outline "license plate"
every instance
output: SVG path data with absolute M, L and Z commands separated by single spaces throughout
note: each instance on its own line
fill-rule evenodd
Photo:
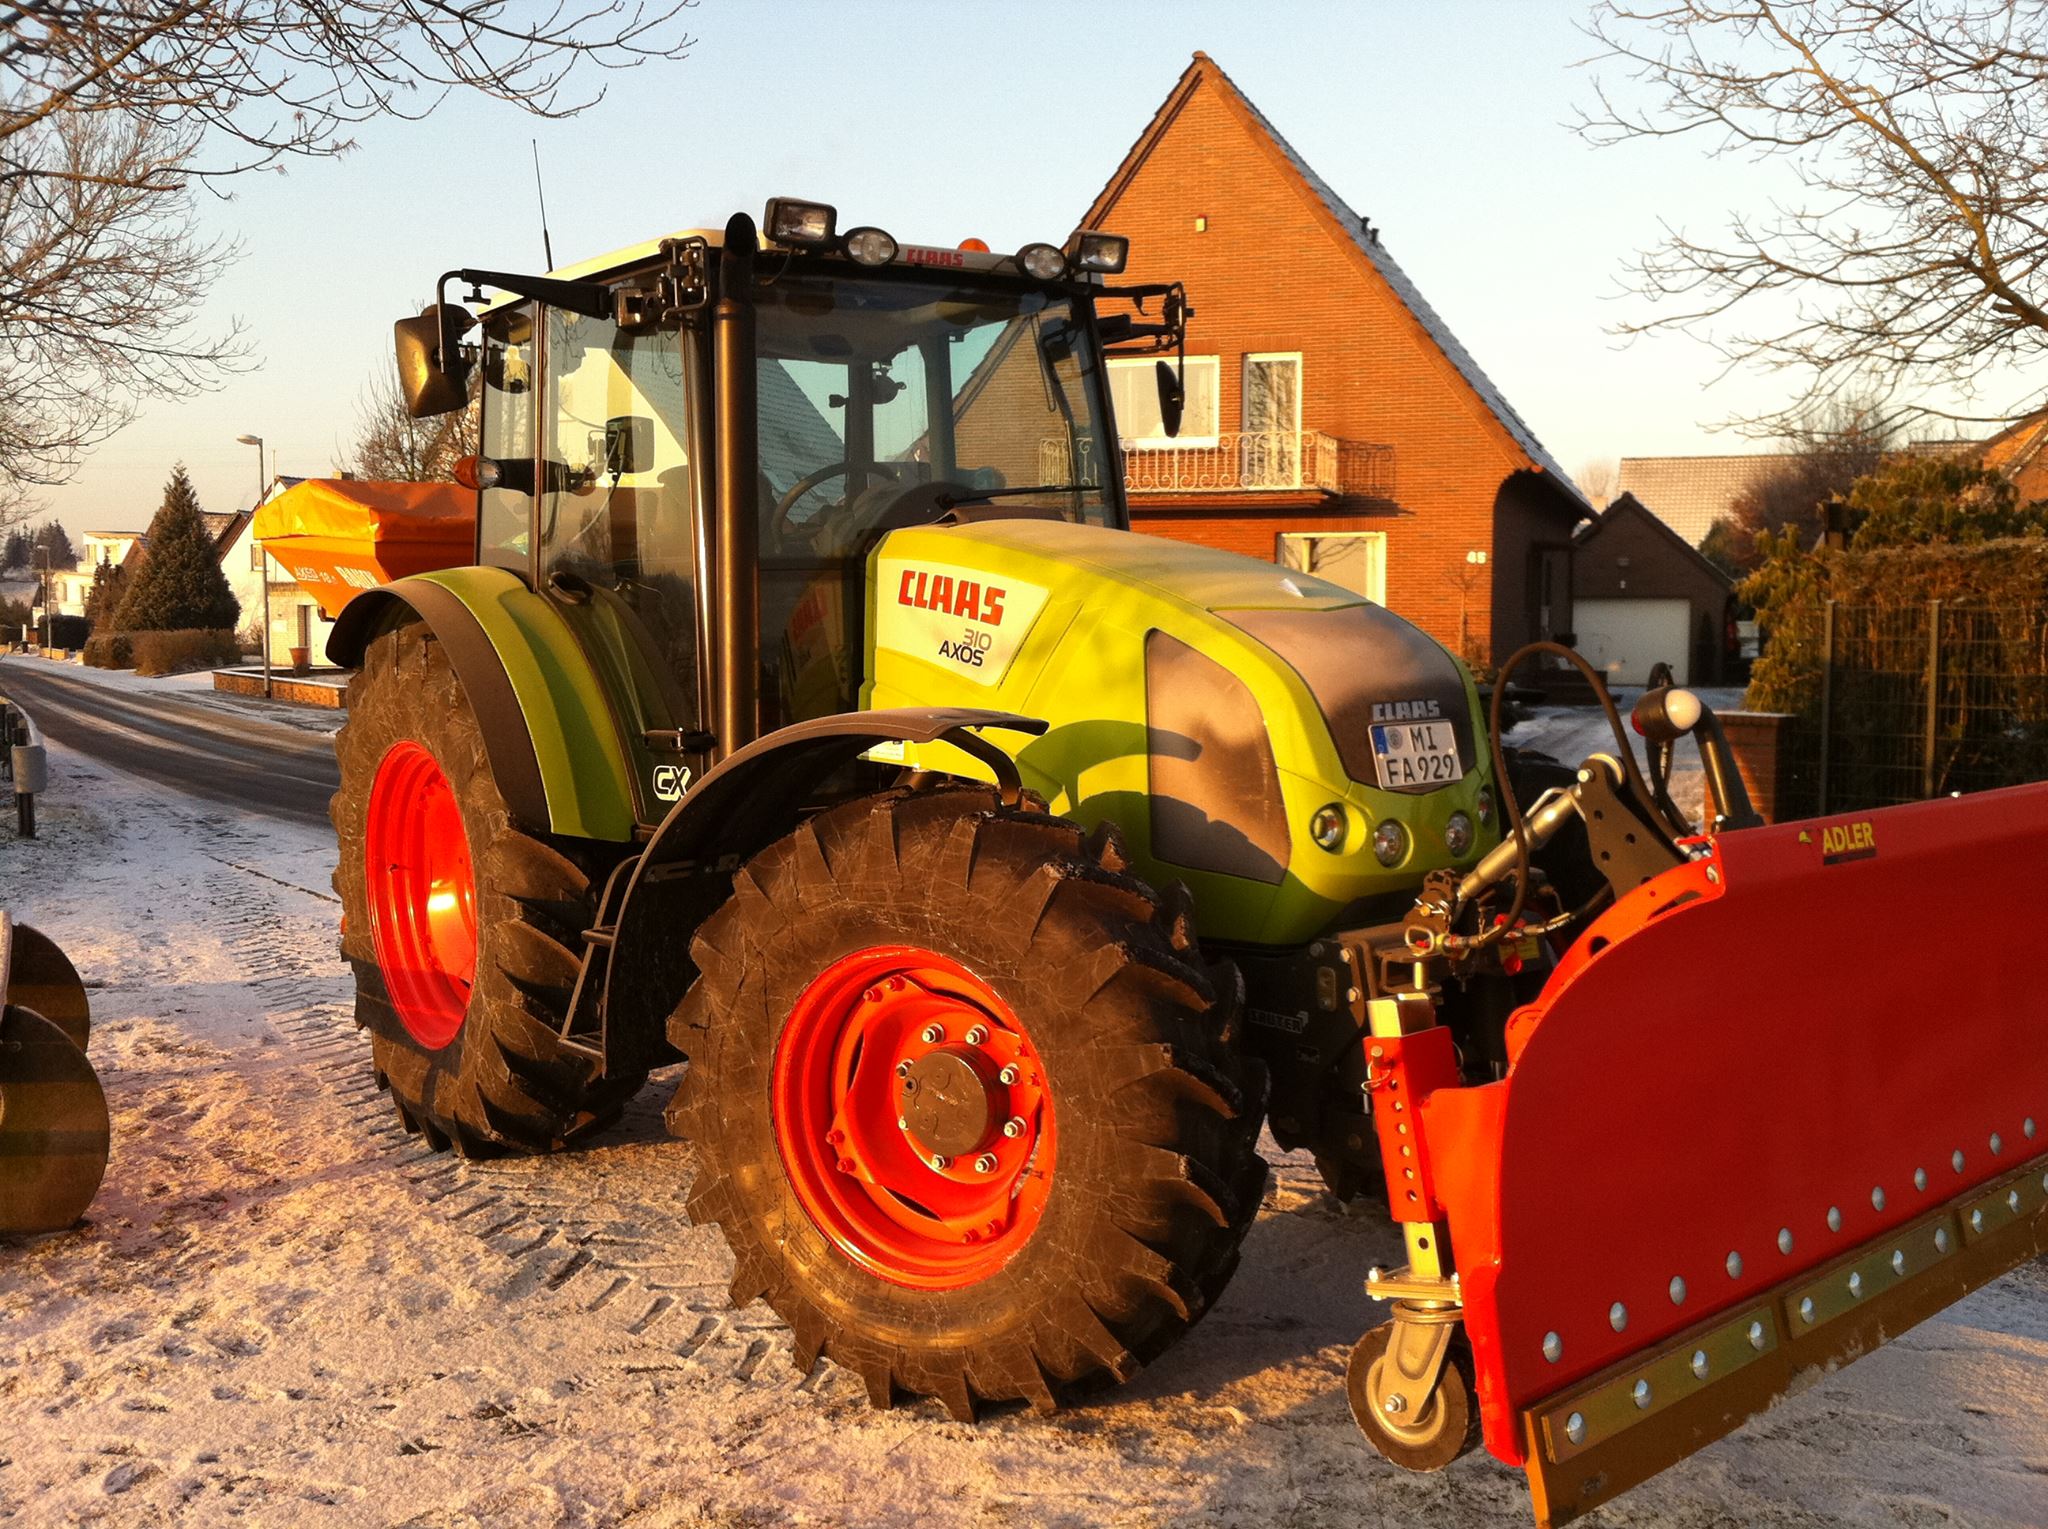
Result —
M 1411 792 L 1428 790 L 1460 781 L 1464 773 L 1458 751 L 1454 725 L 1447 721 L 1372 725 L 1372 744 L 1382 789 Z

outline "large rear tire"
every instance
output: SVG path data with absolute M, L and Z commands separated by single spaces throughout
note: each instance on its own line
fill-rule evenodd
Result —
M 1126 872 L 1118 839 L 1040 813 L 1005 809 L 983 788 L 943 788 L 866 798 L 821 815 L 752 859 L 692 947 L 701 975 L 671 1021 L 670 1038 L 693 1058 L 669 1117 L 700 1154 L 690 1214 L 719 1225 L 735 1256 L 734 1304 L 763 1297 L 794 1329 L 796 1366 L 807 1373 L 821 1353 L 861 1375 L 876 1407 L 902 1394 L 934 1396 L 964 1420 L 980 1401 L 1027 1400 L 1044 1412 L 1075 1391 L 1127 1378 L 1193 1326 L 1225 1286 L 1262 1197 L 1267 1167 L 1256 1151 L 1265 1075 L 1235 1047 L 1238 975 L 1199 964 L 1184 891 L 1163 899 Z
M 471 1154 L 549 1151 L 609 1120 L 644 1081 L 644 1074 L 602 1079 L 595 1063 L 558 1040 L 580 961 L 580 935 L 594 919 L 596 894 L 615 854 L 608 846 L 531 834 L 514 823 L 492 774 L 477 720 L 441 645 L 416 622 L 375 639 L 348 691 L 348 721 L 335 738 L 343 783 L 330 804 L 340 850 L 333 884 L 343 904 L 342 951 L 356 972 L 356 1023 L 370 1031 L 377 1080 L 391 1091 L 402 1122 L 434 1146 Z

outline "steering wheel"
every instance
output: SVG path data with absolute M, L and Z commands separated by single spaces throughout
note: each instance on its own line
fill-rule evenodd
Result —
M 786 535 L 798 534 L 800 528 L 790 520 L 790 513 L 797 502 L 813 489 L 834 477 L 849 474 L 852 464 L 848 459 L 841 459 L 806 474 L 778 499 L 773 511 L 773 523 L 778 533 Z M 870 469 L 899 482 L 901 474 L 894 465 L 883 463 L 873 463 Z

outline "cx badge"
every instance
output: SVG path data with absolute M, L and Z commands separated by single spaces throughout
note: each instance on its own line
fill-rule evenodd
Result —
M 691 779 L 691 771 L 689 767 L 662 764 L 655 769 L 652 779 L 652 790 L 656 798 L 669 802 L 679 801 L 687 789 Z

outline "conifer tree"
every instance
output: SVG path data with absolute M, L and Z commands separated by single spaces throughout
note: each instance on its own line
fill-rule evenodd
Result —
M 78 567 L 79 557 L 60 521 L 53 520 L 41 526 L 32 535 L 32 546 L 48 550 L 48 565 L 53 569 L 72 569 Z
M 114 629 L 122 631 L 233 629 L 239 617 L 239 605 L 221 569 L 214 542 L 203 521 L 198 499 L 180 462 L 166 485 L 164 500 L 147 531 L 146 554 L 130 577 L 114 616 Z
M 84 615 L 95 631 L 113 630 L 113 620 L 125 591 L 125 571 L 121 565 L 103 561 L 95 567 L 93 582 L 85 602 Z
M 0 543 L 0 570 L 24 569 L 30 566 L 32 559 L 32 546 L 28 533 L 18 528 L 7 533 L 4 543 Z

